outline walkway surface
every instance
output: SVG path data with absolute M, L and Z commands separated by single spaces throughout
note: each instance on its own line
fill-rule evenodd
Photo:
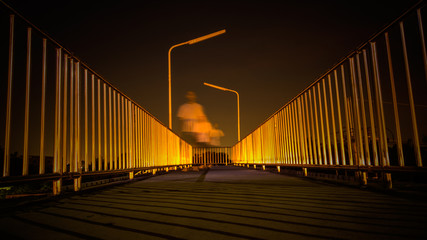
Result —
M 427 235 L 427 203 L 346 187 L 313 182 L 308 180 L 257 170 L 224 166 L 198 171 L 179 171 L 157 176 L 144 180 L 47 202 L 35 207 L 9 214 L 0 218 L 0 230 L 2 239 L 176 239 L 372 239 L 424 239 Z

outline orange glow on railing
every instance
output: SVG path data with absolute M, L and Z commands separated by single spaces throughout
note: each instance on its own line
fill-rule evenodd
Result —
M 383 167 L 396 166 L 403 167 L 408 164 L 419 167 L 424 165 L 421 153 L 420 137 L 418 132 L 425 129 L 416 124 L 426 118 L 426 112 L 421 104 L 415 107 L 413 87 L 415 83 L 424 87 L 427 70 L 427 62 L 420 10 L 425 6 L 420 2 L 364 44 L 341 61 L 281 108 L 256 129 L 232 147 L 232 160 L 238 164 L 268 164 L 330 166 L 342 166 Z M 407 101 L 409 106 L 404 114 L 399 109 L 395 82 L 399 81 L 402 87 L 405 83 L 407 93 L 400 92 L 401 97 L 400 102 Z M 404 132 L 407 136 L 406 151 L 411 151 L 412 159 L 405 159 L 402 139 Z M 418 51 L 406 49 L 406 39 L 411 39 L 411 44 L 418 45 Z M 407 17 L 416 11 L 419 23 L 407 21 Z M 394 68 L 407 77 L 399 79 L 393 77 L 396 71 Z M 412 123 L 409 127 L 400 125 L 400 118 Z M 404 26 L 411 24 L 419 26 L 409 26 L 419 31 L 405 31 Z M 394 96 L 391 104 L 383 100 L 383 96 Z M 392 34 L 401 41 L 390 44 Z M 400 27 L 400 32 L 387 32 L 393 27 Z M 399 58 L 393 55 L 394 52 L 401 52 L 404 58 Z M 420 102 L 426 99 L 425 94 L 417 96 Z M 391 88 L 384 85 L 385 81 L 390 81 Z M 226 91 L 227 89 L 213 85 L 213 87 Z M 404 126 L 407 131 L 400 131 Z
M 11 91 L 12 84 L 28 86 L 24 97 L 25 101 L 24 148 L 24 157 L 20 169 L 16 169 L 19 164 L 10 165 L 10 112 L 22 111 L 12 104 L 12 96 L 6 98 L 7 114 L 7 121 L 5 135 L 5 152 L 2 178 L 10 176 L 11 168 L 14 175 L 28 175 L 30 171 L 30 157 L 28 153 L 29 133 L 28 123 L 31 118 L 29 109 L 30 103 L 29 89 L 30 71 L 30 60 L 40 59 L 43 67 L 43 79 L 48 75 L 56 76 L 55 81 L 43 81 L 41 88 L 43 100 L 46 96 L 54 96 L 54 114 L 45 116 L 44 110 L 47 105 L 42 99 L 40 109 L 42 109 L 41 127 L 43 131 L 38 138 L 31 139 L 36 145 L 38 140 L 41 147 L 38 171 L 41 176 L 46 173 L 60 176 L 54 182 L 53 194 L 60 194 L 63 176 L 71 175 L 79 177 L 74 177 L 74 189 L 79 191 L 83 174 L 89 175 L 98 172 L 105 172 L 128 173 L 131 180 L 134 176 L 134 172 L 143 172 L 151 169 L 154 174 L 157 167 L 169 170 L 169 166 L 186 165 L 192 165 L 192 147 L 164 125 L 139 105 L 121 92 L 71 53 L 11 9 L 6 6 L 6 11 L 11 11 L 9 39 L 12 43 L 22 39 L 15 39 L 15 31 L 27 30 L 27 56 L 11 55 L 9 66 L 8 91 Z M 56 65 L 46 65 L 46 53 L 55 52 L 51 49 L 56 50 Z M 26 79 L 13 78 L 12 72 L 22 71 L 26 73 Z M 192 43 L 222 34 L 224 30 L 194 40 Z M 26 69 L 19 65 L 14 66 L 12 61 L 23 61 L 27 61 Z M 46 156 L 45 149 L 53 148 L 53 157 Z M 44 43 L 42 47 L 30 44 L 37 39 Z M 45 132 L 54 132 L 52 139 L 43 137 Z M 8 44 L 10 54 L 15 50 L 12 44 Z M 39 48 L 32 51 L 35 57 L 30 56 L 31 48 Z M 21 19 L 17 25 L 14 20 L 17 17 Z M 36 55 L 39 49 L 43 58 Z M 53 159 L 48 163 L 47 158 Z M 30 35 L 34 31 L 38 33 Z

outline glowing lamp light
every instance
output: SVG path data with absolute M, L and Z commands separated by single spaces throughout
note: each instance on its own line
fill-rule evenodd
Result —
M 225 33 L 227 31 L 224 29 L 201 37 L 194 39 L 188 41 L 187 43 L 190 44 L 194 44 L 214 37 Z

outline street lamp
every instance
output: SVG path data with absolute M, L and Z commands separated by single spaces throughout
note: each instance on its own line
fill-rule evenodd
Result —
M 240 141 L 240 112 L 239 95 L 237 91 L 229 89 L 222 87 L 207 83 L 204 83 L 204 85 L 214 88 L 224 91 L 227 91 L 235 93 L 237 96 L 237 105 L 238 121 L 238 141 Z
M 189 44 L 189 45 L 197 43 L 208 39 L 222 34 L 226 32 L 226 30 L 224 29 L 219 31 L 197 38 L 181 43 L 175 45 L 170 48 L 168 54 L 168 70 L 169 90 L 169 128 L 172 129 L 172 109 L 171 90 L 171 52 L 173 48 L 180 46 Z

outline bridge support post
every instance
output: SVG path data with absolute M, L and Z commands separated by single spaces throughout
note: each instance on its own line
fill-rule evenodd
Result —
M 134 177 L 134 172 L 132 171 L 130 172 L 129 173 L 129 180 L 132 180 Z
M 62 182 L 62 178 L 58 179 L 60 180 L 54 180 L 53 183 L 53 195 L 55 196 L 60 194 L 61 192 Z
M 307 168 L 303 168 L 303 173 L 304 177 L 307 177 L 308 173 Z
M 360 184 L 363 186 L 366 186 L 367 184 L 367 173 L 364 171 L 358 171 L 357 174 L 358 172 L 358 176 L 360 180 Z
M 81 181 L 82 177 L 81 176 L 79 177 L 74 179 L 74 191 L 80 191 L 81 189 Z
M 263 170 L 265 170 L 265 165 L 262 166 Z
M 280 166 L 277 166 L 277 170 L 279 174 L 280 172 Z
M 383 178 L 386 188 L 388 189 L 392 189 L 392 180 L 391 173 L 385 173 L 383 174 Z

